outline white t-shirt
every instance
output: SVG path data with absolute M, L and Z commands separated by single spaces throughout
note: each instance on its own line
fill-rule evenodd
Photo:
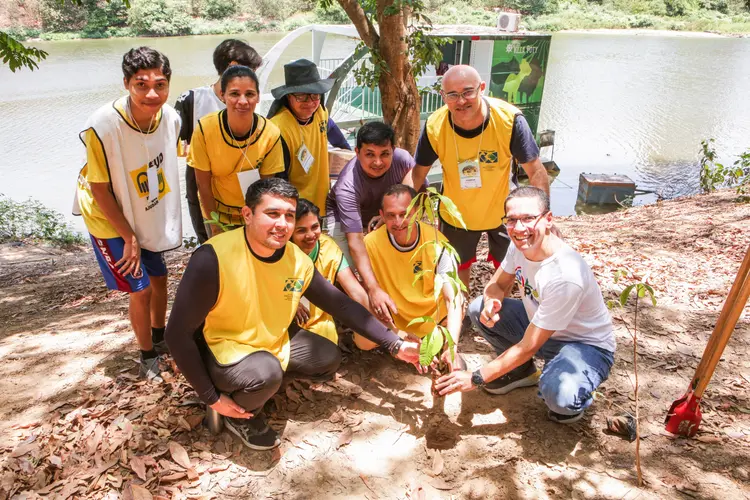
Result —
M 600 288 L 591 270 L 581 256 L 568 245 L 564 245 L 550 257 L 540 262 L 533 262 L 526 259 L 523 254 L 511 244 L 502 265 L 503 271 L 514 275 L 523 295 L 523 303 L 531 323 L 540 328 L 554 331 L 552 339 L 569 342 L 579 342 L 598 347 L 611 352 L 615 352 L 615 341 L 610 314 L 605 305 Z

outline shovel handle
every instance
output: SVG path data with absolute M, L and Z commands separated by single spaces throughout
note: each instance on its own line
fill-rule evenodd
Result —
M 736 277 L 710 339 L 705 350 L 690 386 L 694 391 L 697 398 L 701 398 L 709 382 L 725 348 L 733 332 L 737 322 L 750 296 L 750 280 L 748 276 L 750 272 L 750 247 L 748 247 L 745 257 Z

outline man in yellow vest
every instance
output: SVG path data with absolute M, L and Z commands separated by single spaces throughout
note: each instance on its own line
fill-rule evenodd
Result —
M 408 208 L 416 193 L 414 189 L 404 184 L 395 184 L 388 189 L 382 199 L 380 214 L 383 224 L 380 228 L 368 234 L 364 241 L 373 272 L 379 284 L 392 299 L 399 311 L 391 317 L 401 336 L 422 338 L 433 330 L 437 323 L 446 326 L 455 343 L 458 344 L 463 316 L 463 294 L 454 295 L 453 288 L 447 283 L 443 284 L 441 292 L 436 299 L 435 292 L 436 277 L 456 273 L 456 263 L 452 256 L 443 249 L 437 252 L 435 246 L 427 243 L 436 239 L 443 244 L 447 239 L 435 228 L 419 221 L 410 226 Z M 365 350 L 374 349 L 375 344 L 355 334 L 354 339 L 357 346 Z M 409 322 L 423 316 L 431 316 L 435 321 L 408 326 Z M 450 351 L 443 352 L 443 359 L 453 369 Z M 421 270 L 423 275 L 415 280 Z
M 271 178 L 257 181 L 248 189 L 242 210 L 245 226 L 215 236 L 193 253 L 177 291 L 166 333 L 166 339 L 176 364 L 202 400 L 214 411 L 224 416 L 227 429 L 237 435 L 250 449 L 265 450 L 278 446 L 279 440 L 275 431 L 268 426 L 262 412 L 263 405 L 278 391 L 285 372 L 304 377 L 318 379 L 331 376 L 340 365 L 341 355 L 337 345 L 321 336 L 297 327 L 292 322 L 302 297 L 389 351 L 396 358 L 412 363 L 418 363 L 419 343 L 405 342 L 376 319 L 363 307 L 338 290 L 316 270 L 312 261 L 301 249 L 289 241 L 294 226 L 298 191 L 284 179 Z
M 519 163 L 528 175 L 530 184 L 549 193 L 549 183 L 546 171 L 539 157 L 539 149 L 529 126 L 519 109 L 502 100 L 483 96 L 486 84 L 474 68 L 464 65 L 450 67 L 443 77 L 441 93 L 446 104 L 429 117 L 421 134 L 415 155 L 416 165 L 412 172 L 412 177 L 403 181 L 412 186 L 421 186 L 433 163 L 439 159 L 443 174 L 443 193 L 456 204 L 466 225 L 466 230 L 443 209 L 440 210 L 441 230 L 460 256 L 459 275 L 468 289 L 471 264 L 476 261 L 476 247 L 483 232 L 488 233 L 489 243 L 488 259 L 497 268 L 503 260 L 510 241 L 502 224 L 505 200 L 510 190 L 512 157 Z
M 321 79 L 316 65 L 309 60 L 301 59 L 284 65 L 285 85 L 272 89 L 274 100 L 267 116 L 281 131 L 284 162 L 287 166 L 286 176 L 291 184 L 297 188 L 301 197 L 309 200 L 316 205 L 324 217 L 326 208 L 325 204 L 330 185 L 330 178 L 328 156 L 328 144 L 347 150 L 351 148 L 338 127 L 329 116 L 328 111 L 321 103 L 323 95 L 331 89 L 335 79 Z

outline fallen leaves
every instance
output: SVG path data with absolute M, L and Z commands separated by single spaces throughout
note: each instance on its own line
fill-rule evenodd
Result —
M 340 433 L 337 441 L 336 450 L 350 443 L 353 437 L 353 432 L 351 428 L 347 427 Z
M 191 466 L 190 458 L 188 454 L 184 447 L 178 443 L 174 441 L 170 441 L 168 447 L 173 460 L 178 464 L 184 468 L 188 470 Z
M 432 465 L 430 473 L 434 476 L 439 476 L 442 472 L 444 468 L 444 460 L 439 450 L 435 450 L 433 457 Z

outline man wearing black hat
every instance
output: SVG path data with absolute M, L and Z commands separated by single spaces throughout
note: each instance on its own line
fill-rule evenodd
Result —
M 345 149 L 351 149 L 340 130 L 329 116 L 328 111 L 321 103 L 324 94 L 330 90 L 335 79 L 321 79 L 316 65 L 309 60 L 301 59 L 284 65 L 285 77 L 285 85 L 272 89 L 274 100 L 267 117 L 280 128 L 285 162 L 289 166 L 286 172 L 289 182 L 298 189 L 301 198 L 305 198 L 313 202 L 321 211 L 321 215 L 325 215 L 325 203 L 330 184 L 329 179 L 328 144 Z

